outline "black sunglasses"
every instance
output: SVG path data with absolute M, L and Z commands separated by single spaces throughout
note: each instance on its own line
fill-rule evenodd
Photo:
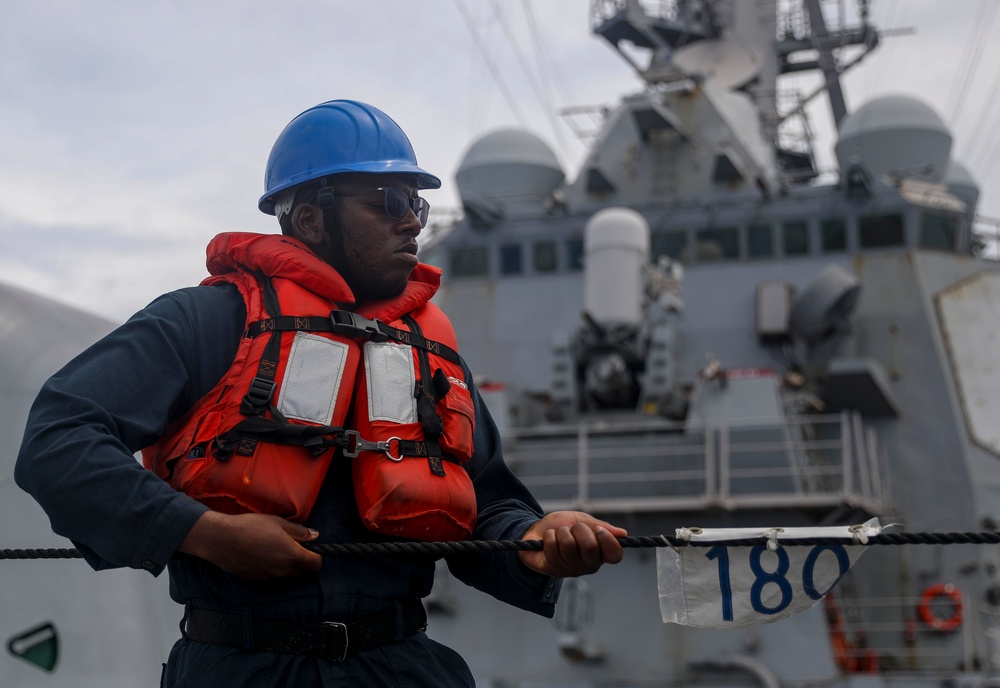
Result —
M 406 215 L 407 211 L 412 210 L 420 224 L 421 228 L 425 227 L 428 219 L 429 211 L 429 203 L 422 197 L 410 197 L 406 191 L 396 187 L 379 187 L 375 188 L 346 191 L 327 189 L 321 190 L 317 197 L 321 206 L 327 207 L 323 204 L 332 201 L 332 196 L 358 195 L 379 192 L 384 192 L 384 211 L 392 220 L 401 221 Z M 325 192 L 331 195 L 327 197 Z

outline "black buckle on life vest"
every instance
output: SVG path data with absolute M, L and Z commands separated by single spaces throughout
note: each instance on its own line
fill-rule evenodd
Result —
M 355 337 L 374 342 L 383 342 L 388 341 L 389 337 L 378 329 L 378 321 L 366 318 L 352 311 L 336 310 L 330 313 L 333 333 L 351 337 Z
M 358 431 L 352 430 L 347 430 L 343 434 L 339 444 L 343 451 L 343 455 L 347 458 L 357 458 L 361 452 L 366 451 L 382 452 L 391 460 L 399 462 L 403 457 L 401 452 L 395 457 L 392 453 L 392 443 L 397 442 L 397 449 L 401 446 L 403 441 L 398 437 L 392 437 L 384 441 L 371 441 L 363 439 Z
M 240 409 L 240 413 L 246 416 L 255 415 L 265 408 L 270 402 L 277 384 L 272 380 L 268 380 L 255 375 L 250 386 L 241 403 Z

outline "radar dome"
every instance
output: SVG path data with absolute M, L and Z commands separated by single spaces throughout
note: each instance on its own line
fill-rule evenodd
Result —
M 554 153 L 546 143 L 534 135 L 520 130 L 499 130 L 481 137 L 467 150 L 456 173 L 456 181 L 463 204 L 471 210 L 485 209 L 488 215 L 502 215 L 504 209 L 512 204 L 527 203 L 537 206 L 565 181 L 565 175 Z
M 641 324 L 643 316 L 644 274 L 643 269 L 649 261 L 650 243 L 650 230 L 646 219 L 639 213 L 629 208 L 611 207 L 596 212 L 585 225 L 584 296 L 585 311 L 598 322 Z
M 913 97 L 900 95 L 888 95 L 871 100 L 842 121 L 835 153 L 842 173 L 858 163 L 873 177 L 885 175 L 915 178 L 940 182 L 949 164 L 952 141 L 951 133 L 941 118 L 929 105 Z

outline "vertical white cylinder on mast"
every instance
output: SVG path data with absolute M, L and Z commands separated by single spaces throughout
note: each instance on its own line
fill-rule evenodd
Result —
M 586 312 L 598 322 L 640 324 L 642 317 L 644 284 L 643 267 L 648 264 L 650 248 L 650 234 L 648 224 L 643 216 L 628 208 L 615 207 L 598 211 L 588 221 L 585 228 L 585 286 L 584 303 Z

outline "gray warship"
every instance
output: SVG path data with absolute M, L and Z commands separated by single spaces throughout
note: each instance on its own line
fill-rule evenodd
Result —
M 978 186 L 951 150 L 952 136 L 931 105 L 887 94 L 848 111 L 839 78 L 880 43 L 862 2 L 856 24 L 835 21 L 821 0 L 594 0 L 592 30 L 635 68 L 645 86 L 600 115 L 589 153 L 571 182 L 546 143 L 526 131 L 494 131 L 471 144 L 456 173 L 465 217 L 424 245 L 421 258 L 446 268 L 439 302 L 456 324 L 461 348 L 504 435 L 506 459 L 547 510 L 584 508 L 640 535 L 673 534 L 678 527 L 782 527 L 855 524 L 874 516 L 911 533 L 1000 530 L 1000 397 L 1000 287 L 995 238 L 977 220 Z M 739 629 L 697 629 L 662 623 L 657 603 L 656 559 L 652 549 L 629 549 L 623 562 L 586 578 L 566 580 L 554 620 L 531 616 L 461 586 L 442 565 L 429 606 L 429 634 L 462 652 L 483 688 L 565 688 L 760 685 L 770 687 L 1000 686 L 1000 599 L 996 546 L 874 547 L 819 605 L 782 621 Z M 181 616 L 163 581 L 125 570 L 93 575 L 83 562 L 17 561 L 0 566 L 0 683 L 6 686 L 154 685 Z M 48 375 L 114 324 L 17 289 L 0 285 L 3 466 L 0 533 L 5 547 L 64 547 L 38 506 L 9 479 L 29 404 Z M 837 127 L 837 175 L 821 175 L 803 105 L 812 98 L 827 98 Z M 782 77 L 811 71 L 823 76 L 823 89 L 795 98 L 782 97 Z
M 849 112 L 839 78 L 880 44 L 863 2 L 854 24 L 829 20 L 820 0 L 748 2 L 597 0 L 590 6 L 593 33 L 623 55 L 645 84 L 604 113 L 580 170 L 570 182 L 547 143 L 525 130 L 495 130 L 469 145 L 455 173 L 465 216 L 422 254 L 444 269 L 445 283 L 436 300 L 455 322 L 460 344 L 504 436 L 506 459 L 547 510 L 570 508 L 592 512 L 638 535 L 673 534 L 678 527 L 814 526 L 856 524 L 875 516 L 902 532 L 995 531 L 1000 523 L 1000 397 L 1000 272 L 989 256 L 995 247 L 975 221 L 979 187 L 951 151 L 952 135 L 932 106 L 907 96 L 882 95 Z M 428 632 L 462 652 L 481 685 L 502 687 L 693 686 L 1000 686 L 998 551 L 992 546 L 873 547 L 821 604 L 786 620 L 739 630 L 697 629 L 662 623 L 657 603 L 656 559 L 650 551 L 628 550 L 622 564 L 565 584 L 555 620 L 537 619 L 464 589 L 440 569 Z M 837 126 L 837 175 L 826 179 L 818 170 L 803 103 L 825 96 Z M 782 94 L 782 77 L 807 71 L 822 74 L 822 89 L 790 101 Z

